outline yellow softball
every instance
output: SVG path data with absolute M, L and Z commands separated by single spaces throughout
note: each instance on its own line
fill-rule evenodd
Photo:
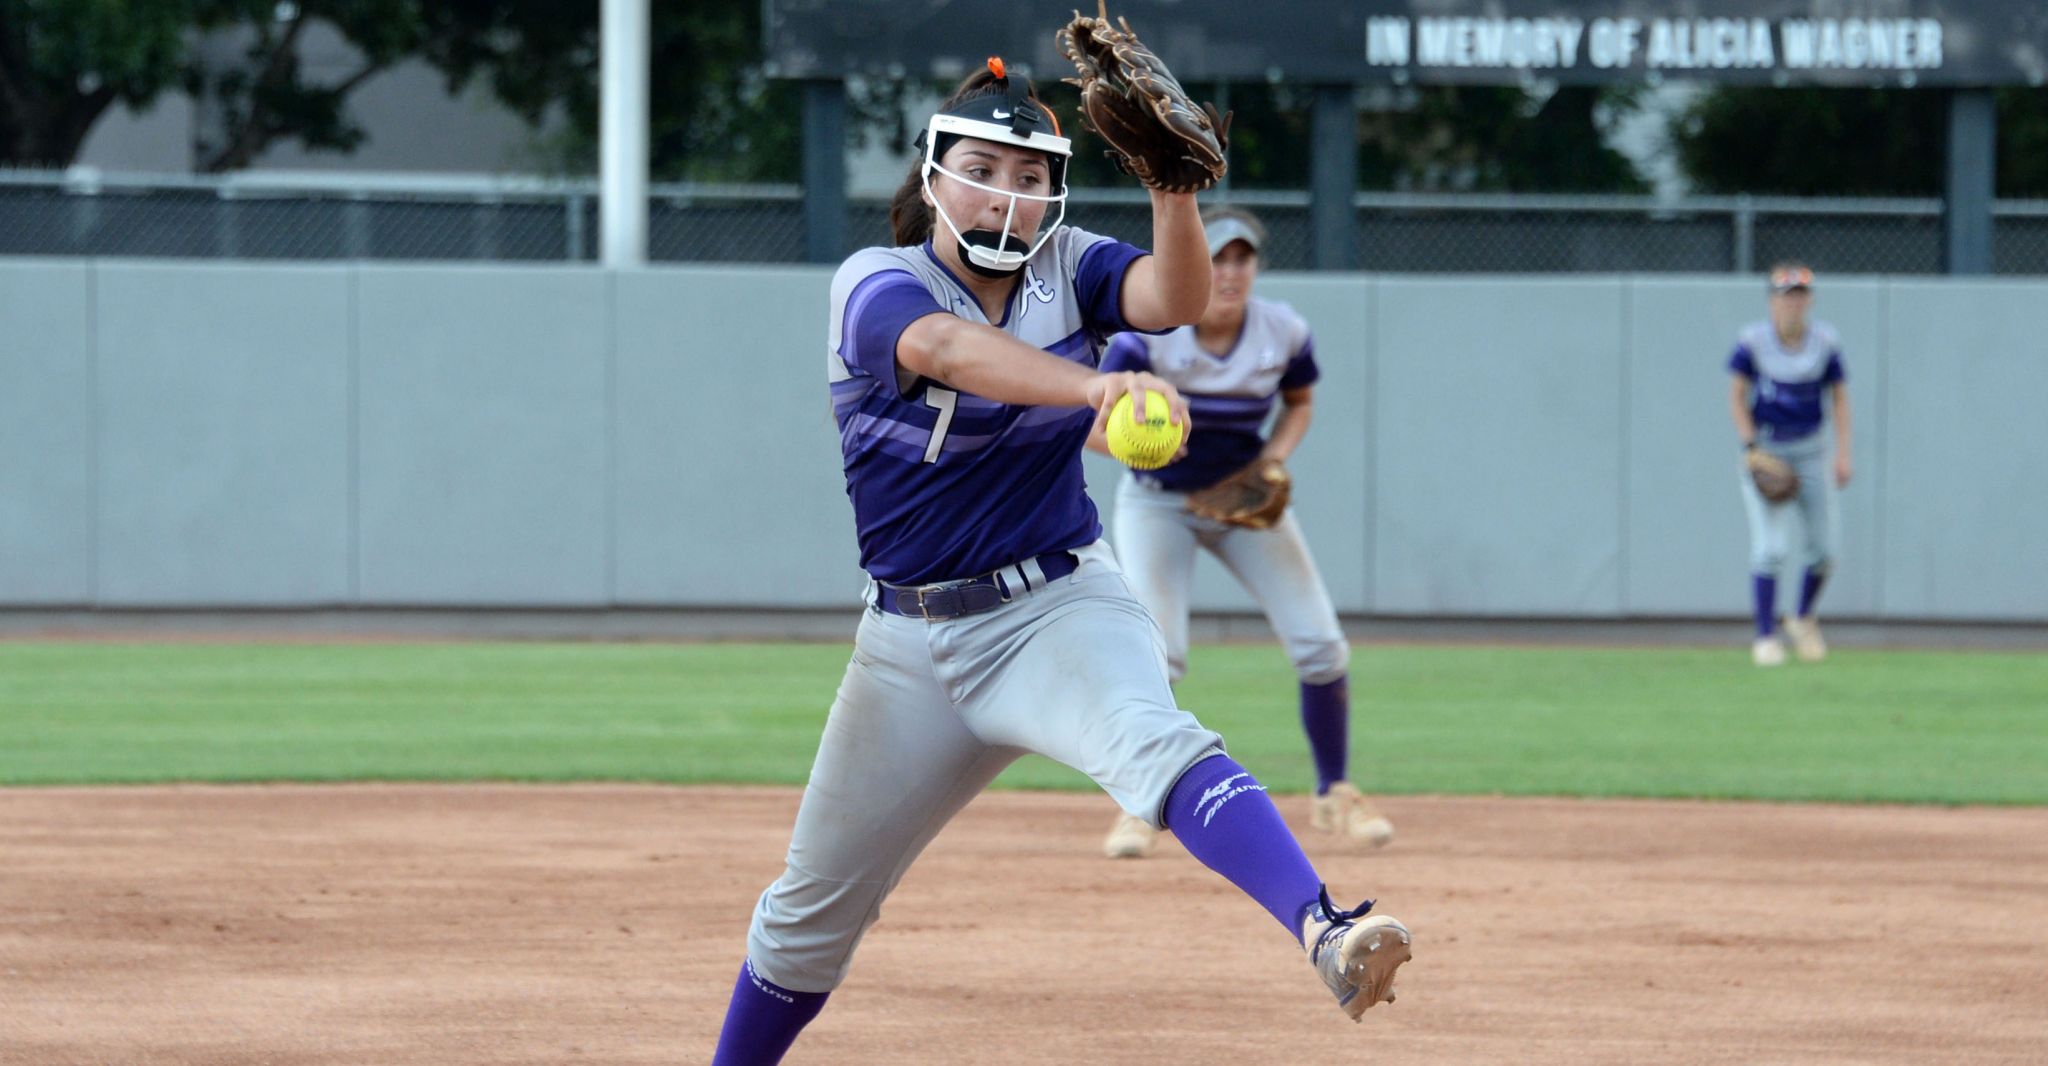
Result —
M 1105 429 L 1108 447 L 1112 456 L 1129 467 L 1140 470 L 1159 469 L 1171 461 L 1185 439 L 1189 423 L 1169 424 L 1170 408 L 1165 396 L 1156 391 L 1146 390 L 1145 421 L 1139 423 L 1133 416 L 1134 405 L 1130 393 L 1120 397 L 1112 407 Z

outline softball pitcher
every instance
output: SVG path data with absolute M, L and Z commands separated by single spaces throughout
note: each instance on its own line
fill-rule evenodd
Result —
M 1788 463 L 1799 479 L 1795 499 L 1769 502 L 1746 470 L 1741 483 L 1751 534 L 1751 579 L 1755 625 L 1753 660 L 1759 667 L 1783 664 L 1786 650 L 1776 634 L 1778 574 L 1791 553 L 1795 519 L 1803 534 L 1803 574 L 1795 615 L 1784 620 L 1784 629 L 1800 659 L 1817 662 L 1827 653 L 1814 610 L 1833 563 L 1838 518 L 1834 495 L 1851 480 L 1851 420 L 1839 333 L 1828 323 L 1811 319 L 1813 271 L 1802 263 L 1775 264 L 1768 277 L 1769 318 L 1744 326 L 1729 360 L 1731 416 L 1745 451 L 1758 448 Z M 1825 430 L 1832 420 L 1832 439 Z
M 1070 142 L 1027 84 L 994 61 L 956 89 L 919 138 L 924 155 L 891 204 L 895 247 L 858 251 L 833 280 L 827 366 L 863 566 L 872 579 L 854 650 L 826 724 L 781 875 L 759 898 L 716 1052 L 718 1066 L 777 1062 L 846 976 L 854 950 L 906 869 L 955 813 L 1021 754 L 1037 752 L 1084 771 L 1132 815 L 1173 831 L 1195 857 L 1263 905 L 1295 938 L 1349 1017 L 1393 996 L 1392 977 L 1409 955 L 1410 934 L 1396 919 L 1337 908 L 1256 778 L 1225 754 L 1222 739 L 1173 702 L 1159 630 L 1129 590 L 1084 490 L 1081 451 L 1097 413 L 1128 393 L 1158 390 L 1181 422 L 1188 408 L 1170 383 L 1148 374 L 1098 372 L 1101 346 L 1118 331 L 1161 331 L 1198 318 L 1209 291 L 1209 259 L 1193 194 L 1152 191 L 1154 253 L 1063 225 Z M 1000 989 L 1001 960 L 962 978 Z
M 1183 458 L 1157 471 L 1135 472 L 1119 485 L 1115 508 L 1115 545 L 1135 593 L 1164 630 L 1170 679 L 1176 683 L 1185 675 L 1189 617 L 1188 594 L 1197 548 L 1211 552 L 1258 601 L 1299 675 L 1300 716 L 1318 778 L 1310 825 L 1380 846 L 1392 839 L 1392 826 L 1347 779 L 1349 645 L 1292 508 L 1264 529 L 1230 524 L 1191 511 L 1188 496 L 1255 463 L 1284 463 L 1303 439 L 1311 422 L 1313 385 L 1319 378 L 1309 326 L 1290 306 L 1252 296 L 1266 230 L 1255 216 L 1240 209 L 1219 207 L 1202 216 L 1213 269 L 1209 303 L 1200 321 L 1162 336 L 1127 333 L 1113 339 L 1103 369 L 1152 373 L 1178 386 L 1198 427 Z M 1102 846 L 1109 858 L 1139 858 L 1151 851 L 1157 830 L 1127 813 L 1118 816 Z M 1260 434 L 1278 396 L 1280 412 L 1269 440 Z M 1099 433 L 1089 446 L 1107 451 Z

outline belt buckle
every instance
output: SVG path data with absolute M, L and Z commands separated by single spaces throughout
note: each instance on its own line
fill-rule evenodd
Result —
M 925 585 L 917 588 L 917 603 L 923 620 L 929 622 L 937 620 L 948 620 L 953 615 L 942 615 L 935 619 L 926 601 L 926 593 L 935 590 L 942 592 L 947 590 L 939 586 Z

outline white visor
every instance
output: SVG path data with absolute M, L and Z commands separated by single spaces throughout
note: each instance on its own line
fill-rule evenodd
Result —
M 1232 241 L 1244 241 L 1256 254 L 1259 250 L 1260 242 L 1256 232 L 1240 218 L 1225 215 L 1205 227 L 1208 249 L 1212 258 L 1219 253 Z

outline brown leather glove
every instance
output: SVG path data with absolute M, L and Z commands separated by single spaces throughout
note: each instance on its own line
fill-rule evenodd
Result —
M 1278 521 L 1289 504 L 1291 496 L 1291 478 L 1280 460 L 1260 458 L 1212 485 L 1189 494 L 1185 503 L 1186 509 L 1196 515 L 1226 524 L 1253 529 L 1268 529 Z
M 1796 498 L 1800 489 L 1800 477 L 1789 463 L 1751 443 L 1745 450 L 1744 465 L 1762 498 L 1771 503 L 1782 503 Z
M 1225 175 L 1229 115 L 1219 115 L 1212 103 L 1194 104 L 1160 58 L 1140 42 L 1124 18 L 1112 26 L 1106 15 L 1106 0 L 1101 1 L 1096 18 L 1075 13 L 1071 22 L 1055 33 L 1058 46 L 1074 63 L 1081 76 L 1064 80 L 1080 88 L 1083 125 L 1110 144 L 1106 156 L 1149 188 L 1176 193 L 1192 193 L 1210 188 Z

